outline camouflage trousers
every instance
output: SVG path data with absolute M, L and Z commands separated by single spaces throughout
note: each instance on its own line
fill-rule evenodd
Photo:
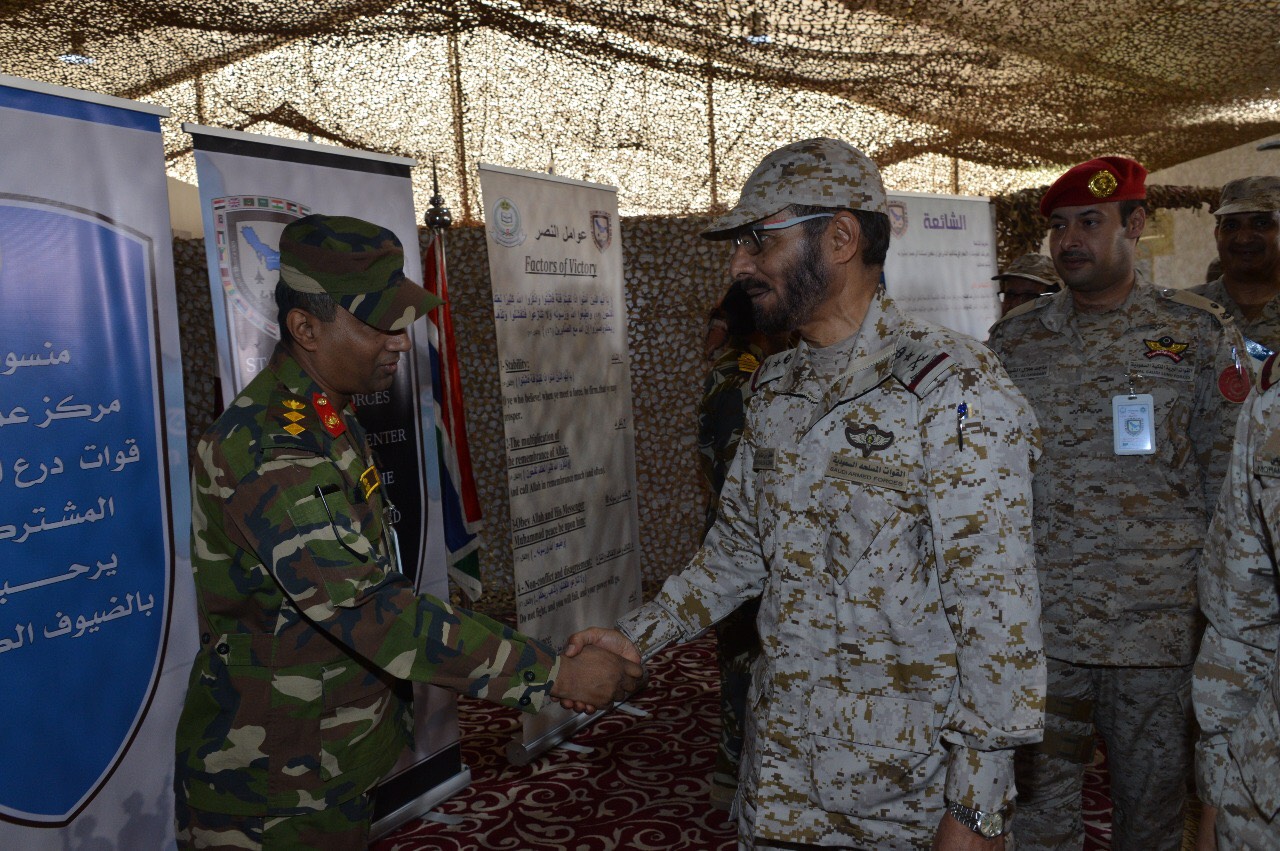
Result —
M 1280 815 L 1269 821 L 1259 810 L 1243 781 L 1238 767 L 1233 760 L 1227 768 L 1228 773 L 1221 794 L 1221 804 L 1215 824 L 1218 850 L 1227 851 L 1280 851 Z
M 226 851 L 248 849 L 266 851 L 294 851 L 298 849 L 324 849 L 328 851 L 365 851 L 368 847 L 373 804 L 371 796 L 363 795 L 336 806 L 302 815 L 281 817 L 247 817 L 193 810 L 180 799 L 176 803 L 177 845 L 179 849 L 204 849 L 208 851 Z
M 746 722 L 747 696 L 751 681 L 750 666 L 761 650 L 756 623 L 760 600 L 752 600 L 716 624 L 717 657 L 720 673 L 720 713 L 721 725 L 711 786 L 711 804 L 720 809 L 730 809 L 737 790 L 743 740 L 743 727 Z
M 1113 810 L 1112 847 L 1116 851 L 1178 851 L 1182 844 L 1186 790 L 1193 766 L 1193 741 L 1190 691 L 1192 667 L 1147 668 L 1075 665 L 1049 657 L 1044 741 L 1018 749 L 1016 759 L 1018 798 L 1015 825 L 1021 851 L 1078 851 L 1084 844 L 1082 797 L 1085 768 L 1093 759 L 1095 730 L 1106 744 Z

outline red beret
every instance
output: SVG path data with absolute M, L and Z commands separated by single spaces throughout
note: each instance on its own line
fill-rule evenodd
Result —
M 1129 158 L 1109 156 L 1093 159 L 1073 167 L 1055 181 L 1042 197 L 1039 210 L 1046 218 L 1054 209 L 1064 206 L 1080 206 L 1095 203 L 1144 199 L 1146 195 L 1144 181 L 1148 171 L 1139 163 Z

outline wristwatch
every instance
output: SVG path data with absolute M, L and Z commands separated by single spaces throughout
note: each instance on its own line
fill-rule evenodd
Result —
M 983 837 L 989 839 L 1004 835 L 1010 829 L 1014 805 L 1010 804 L 999 810 L 990 812 L 980 811 L 954 802 L 947 802 L 947 812 L 961 824 Z

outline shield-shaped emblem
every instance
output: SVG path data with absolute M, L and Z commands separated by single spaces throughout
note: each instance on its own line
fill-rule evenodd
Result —
M 611 244 L 612 233 L 611 228 L 611 215 L 606 211 L 593 210 L 590 214 L 591 222 L 591 230 L 593 241 L 598 249 L 602 252 L 607 250 Z
M 236 196 L 228 199 L 218 198 L 213 200 L 221 282 L 228 307 L 255 329 L 275 340 L 279 337 L 274 296 L 279 267 L 279 235 L 287 223 L 311 213 L 306 206 L 282 199 L 263 197 Z M 232 207 L 231 201 L 241 202 Z M 234 323 L 229 311 L 228 320 Z
M 908 219 L 906 202 L 900 201 L 888 201 L 887 208 L 892 236 L 896 238 L 901 238 L 907 232 L 908 226 Z
M 23 367 L 2 378 L 4 435 L 0 442 L 0 561 L 5 567 L 0 596 L 0 676 L 6 698 L 0 745 L 6 771 L 0 771 L 0 817 L 32 825 L 65 825 L 93 799 L 124 758 L 151 705 L 161 671 L 169 625 L 174 557 L 173 519 L 167 491 L 168 457 L 163 420 L 162 365 L 154 324 L 157 310 L 156 249 L 151 239 L 92 210 L 70 208 L 60 202 L 0 196 L 0 234 L 40 236 L 6 239 L 0 298 L 10 309 L 0 319 L 0 336 L 7 350 L 21 354 Z M 57 311 L 36 310 L 45 295 L 31 286 L 57 265 Z

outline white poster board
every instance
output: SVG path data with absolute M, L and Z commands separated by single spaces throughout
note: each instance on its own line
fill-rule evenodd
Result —
M 991 278 L 996 274 L 996 235 L 994 209 L 988 198 L 911 193 L 890 193 L 887 200 L 892 238 L 884 271 L 888 294 L 906 313 L 985 341 L 989 327 L 999 316 L 998 286 Z
M 628 341 L 616 188 L 481 164 L 480 175 L 484 202 L 505 427 L 517 616 L 520 631 L 559 647 L 572 632 L 592 624 L 609 624 L 641 602 L 638 520 Z M 573 721 L 555 706 L 525 721 L 526 746 Z

